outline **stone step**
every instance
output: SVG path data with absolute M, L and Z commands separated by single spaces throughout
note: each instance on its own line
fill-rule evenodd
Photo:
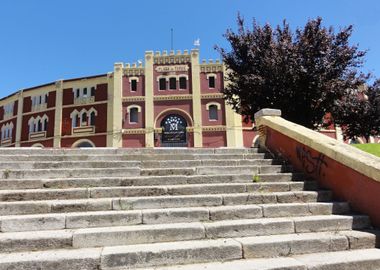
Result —
M 0 161 L 11 161 L 15 162 L 30 161 L 38 162 L 36 161 L 115 161 L 155 161 L 159 160 L 163 161 L 188 160 L 203 160 L 208 161 L 216 159 L 219 160 L 246 160 L 270 158 L 272 157 L 268 154 L 264 153 L 254 153 L 250 154 L 246 153 L 240 154 L 206 154 L 188 153 L 172 155 L 174 154 L 131 154 L 129 153 L 123 154 L 61 154 L 43 155 L 39 154 L 35 155 L 27 155 L 23 154 L 17 155 L 3 155 L 0 150 Z
M 0 162 L 0 170 L 22 170 L 45 169 L 59 169 L 64 168 L 68 169 L 75 168 L 124 168 L 137 167 L 141 166 L 141 161 L 45 161 L 33 162 L 29 161 L 27 162 Z
M 291 170 L 291 167 L 287 166 L 277 165 L 255 165 L 251 166 L 203 166 L 183 168 L 179 168 L 175 167 L 171 168 L 145 168 L 141 169 L 141 176 L 152 176 L 175 175 L 208 175 L 223 174 L 223 172 L 227 172 L 230 174 L 251 174 L 255 175 L 263 173 L 278 173 L 285 172 Z
M 25 178 L 32 179 L 40 179 L 70 177 L 101 177 L 106 175 L 111 177 L 114 176 L 124 177 L 131 176 L 136 176 L 140 175 L 140 168 L 136 167 L 130 167 L 126 168 L 85 168 L 81 169 L 77 168 L 71 169 L 35 169 L 31 170 L 11 169 L 6 169 L 0 170 L 1 179 L 21 179 Z
M 279 160 L 269 159 L 215 159 L 209 160 L 175 160 L 155 161 L 141 161 L 141 168 L 182 168 L 189 167 L 210 166 L 244 166 L 267 165 L 272 165 L 279 164 Z
M 16 215 L 29 214 L 52 213 L 74 212 L 93 211 L 124 210 L 154 209 L 157 208 L 173 208 L 194 207 L 211 206 L 234 205 L 242 205 L 280 203 L 325 202 L 331 201 L 332 195 L 330 191 L 295 191 L 293 192 L 277 192 L 271 193 L 259 192 L 247 193 L 225 194 L 182 195 L 138 197 L 97 198 L 85 199 L 29 201 L 0 202 L 0 215 Z
M 0 190 L 26 189 L 53 188 L 69 188 L 92 187 L 126 186 L 148 186 L 173 185 L 190 184 L 223 183 L 252 183 L 252 174 L 246 175 L 231 175 L 226 174 L 222 175 L 209 175 L 211 176 L 203 175 L 181 176 L 148 176 L 126 177 L 104 177 L 82 178 L 77 178 L 39 179 L 0 179 Z
M 98 187 L 121 186 L 149 186 L 172 185 L 226 183 L 253 183 L 259 187 L 263 187 L 264 190 L 272 191 L 276 191 L 277 188 L 287 184 L 296 183 L 299 185 L 303 184 L 306 189 L 316 189 L 315 181 L 300 181 L 303 176 L 302 174 L 292 173 L 277 173 L 263 176 L 260 173 L 257 177 L 251 174 L 246 174 L 200 175 L 178 176 L 180 175 L 152 176 L 122 177 L 103 177 L 81 178 L 68 178 L 46 179 L 0 179 L 0 190 L 30 189 L 53 188 L 51 189 L 63 188 Z M 276 179 L 276 181 L 272 181 L 271 178 Z
M 285 258 L 281 257 L 277 258 L 253 259 L 234 260 L 230 261 L 195 264 L 180 265 L 164 267 L 144 268 L 138 268 L 142 270 L 200 270 L 232 270 L 236 269 L 245 270 L 314 270 L 376 270 L 380 269 L 380 249 L 369 248 L 371 249 L 338 251 L 334 252 L 326 252 L 294 256 Z M 111 270 L 112 268 L 103 268 L 103 270 Z
M 20 269 L 69 270 L 77 269 L 84 270 L 114 270 L 128 267 L 128 269 L 153 270 L 233 270 L 237 269 L 244 270 L 325 270 L 329 269 L 340 270 L 380 270 L 380 249 L 372 249 L 353 250 L 297 255 L 290 257 L 247 259 L 242 259 L 242 250 L 238 243 L 231 239 L 220 240 L 192 241 L 185 241 L 180 244 L 174 243 L 161 243 L 153 245 L 138 245 L 131 249 L 127 246 L 99 248 L 76 249 L 68 250 L 54 250 L 30 252 L 8 253 L 0 254 L 0 270 Z
M 340 231 L 355 229 L 364 229 L 369 227 L 369 220 L 367 216 L 344 216 L 330 215 L 328 216 L 312 216 L 289 218 L 266 218 L 235 220 L 218 221 L 205 223 L 195 222 L 164 224 L 119 226 L 109 227 L 88 228 L 68 230 L 41 231 L 27 232 L 5 232 L 0 234 L 0 252 L 12 252 L 34 250 L 59 249 L 64 248 L 79 248 L 141 244 L 205 239 L 228 238 L 244 237 L 245 240 L 237 239 L 244 246 L 252 246 L 247 256 L 255 253 L 255 244 L 258 245 L 259 240 L 251 238 L 246 239 L 250 236 L 264 236 L 288 234 L 314 232 L 322 232 L 331 231 L 336 234 Z M 359 233 L 350 235 L 355 241 L 361 242 Z M 346 244 L 344 249 L 348 248 L 348 241 L 345 236 L 344 239 Z M 376 243 L 376 237 L 373 236 L 372 242 Z M 289 242 L 291 237 L 282 240 Z M 260 252 L 259 257 L 264 256 Z M 293 239 L 297 240 L 296 234 Z M 277 249 L 281 249 L 279 245 Z
M 143 224 L 160 224 L 171 223 L 192 222 L 243 219 L 251 219 L 267 217 L 271 218 L 276 217 L 306 216 L 313 215 L 347 214 L 351 211 L 348 203 L 343 203 L 336 202 L 332 203 L 304 203 L 282 204 L 244 205 L 228 206 L 206 207 L 173 208 L 161 209 L 152 209 L 119 211 L 115 210 L 107 211 L 46 214 L 6 216 L 0 217 L 0 232 L 16 232 L 25 231 L 52 230 L 99 227 L 114 226 L 121 226 Z
M 47 148 L 43 149 L 37 148 L 30 148 L 24 147 L 22 148 L 4 148 L 0 149 L 0 155 L 102 155 L 127 154 L 131 155 L 134 154 L 138 155 L 145 154 L 152 154 L 156 155 L 165 154 L 167 155 L 184 154 L 243 154 L 264 153 L 257 148 L 113 148 L 109 147 L 85 148 Z
M 170 195 L 184 195 L 207 194 L 239 193 L 250 192 L 275 192 L 302 191 L 306 189 L 311 190 L 317 190 L 317 182 L 309 182 L 306 184 L 302 182 L 282 182 L 280 183 L 226 183 L 204 184 L 163 185 L 157 186 L 138 186 L 120 187 L 116 186 L 102 187 L 80 188 L 54 189 L 37 189 L 15 190 L 0 190 L 0 201 L 25 201 L 32 200 L 75 199 L 98 198 L 127 197 L 149 196 Z

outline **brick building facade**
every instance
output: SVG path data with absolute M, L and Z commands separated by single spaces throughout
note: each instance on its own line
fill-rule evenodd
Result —
M 195 49 L 190 51 L 145 52 L 145 64 L 127 64 L 115 63 L 113 72 L 101 75 L 58 81 L 44 85 L 21 90 L 0 100 L 1 147 L 21 146 L 58 147 L 173 147 L 251 147 L 256 136 L 252 123 L 245 124 L 240 115 L 236 114 L 225 102 L 221 93 L 225 83 L 223 74 L 224 68 L 220 61 L 199 62 L 199 51 Z

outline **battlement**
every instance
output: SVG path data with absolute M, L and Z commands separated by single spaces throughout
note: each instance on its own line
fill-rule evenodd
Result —
M 200 65 L 200 71 L 203 72 L 223 72 L 223 64 L 219 59 L 213 60 L 214 59 L 209 59 L 207 63 L 206 59 L 203 59 Z
M 183 52 L 180 50 L 172 50 L 168 51 L 166 50 L 161 51 L 157 51 L 154 53 L 154 57 L 158 57 L 173 56 L 183 56 L 181 55 L 188 56 L 189 54 L 189 50 L 184 50 Z

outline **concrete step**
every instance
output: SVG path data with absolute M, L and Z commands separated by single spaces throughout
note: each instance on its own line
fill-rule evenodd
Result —
M 300 182 L 282 182 L 280 183 L 226 183 L 204 184 L 163 185 L 157 186 L 138 186 L 120 187 L 116 186 L 102 187 L 80 188 L 54 189 L 37 189 L 15 190 L 0 190 L 0 201 L 25 201 L 32 200 L 75 199 L 98 198 L 127 197 L 149 196 L 172 195 L 184 195 L 207 194 L 239 193 L 250 192 L 285 192 L 290 191 L 317 190 L 317 182 L 310 182 L 306 183 Z
M 348 203 L 343 203 L 336 202 L 332 203 L 304 203 L 282 204 L 242 205 L 228 206 L 206 207 L 173 208 L 161 209 L 128 210 L 122 211 L 113 210 L 109 211 L 84 212 L 45 214 L 4 216 L 0 217 L 0 232 L 14 232 L 27 231 L 50 230 L 117 226 L 121 226 L 143 224 L 157 224 L 227 220 L 264 218 L 319 215 L 343 214 L 347 214 L 351 211 Z
M 324 202 L 331 201 L 332 195 L 330 191 L 295 191 L 293 192 L 277 192 L 271 193 L 259 192 L 247 193 L 225 194 L 178 195 L 170 195 L 142 197 L 93 198 L 89 199 L 78 199 L 31 201 L 0 202 L 0 215 L 13 215 L 28 214 L 51 213 L 73 212 L 94 211 L 121 210 L 151 209 L 154 208 L 172 208 L 193 207 L 210 206 L 233 205 L 241 205 L 279 203 Z
M 0 169 L 5 170 L 25 170 L 30 169 L 28 170 L 37 169 L 56 169 L 67 168 L 65 169 L 77 168 L 81 169 L 82 168 L 124 168 L 137 167 L 141 166 L 141 162 L 137 161 L 41 161 L 37 162 L 31 161 L 26 162 L 0 162 Z
M 375 270 L 380 269 L 380 249 L 351 250 L 332 252 L 326 252 L 302 255 L 283 258 L 248 259 L 223 262 L 217 262 L 198 264 L 179 265 L 164 267 L 144 268 L 140 270 L 210 270 L 230 270 L 234 269 L 247 270 L 329 270 Z M 101 268 L 104 269 L 110 270 L 113 268 Z
M 104 175 L 111 176 L 109 177 L 116 176 L 123 177 L 132 176 L 138 176 L 140 173 L 140 168 L 136 167 L 130 167 L 126 168 L 89 168 L 85 168 L 81 169 L 77 168 L 71 169 L 35 169 L 31 170 L 11 169 L 6 169 L 0 170 L 0 179 L 21 179 L 25 178 L 30 179 L 40 179 L 70 177 L 104 177 Z
M 206 239 L 244 237 L 244 239 L 236 239 L 244 246 L 253 246 L 247 256 L 255 253 L 256 246 L 263 242 L 268 245 L 267 240 L 246 238 L 250 236 L 269 236 L 286 234 L 333 231 L 330 236 L 341 231 L 355 229 L 364 229 L 369 227 L 369 221 L 367 216 L 344 216 L 331 215 L 327 216 L 312 216 L 289 218 L 266 218 L 235 220 L 217 221 L 209 223 L 193 222 L 165 224 L 119 226 L 47 231 L 21 232 L 0 233 L 0 252 L 9 252 L 69 248 L 79 248 L 126 245 L 193 240 Z M 297 239 L 296 234 L 283 239 L 279 236 L 280 242 L 302 241 L 306 238 Z M 353 241 L 360 242 L 366 240 L 361 240 L 360 233 L 350 235 Z M 344 235 L 344 249 L 348 249 L 348 240 Z M 373 234 L 372 241 L 374 247 L 377 238 Z M 279 255 L 284 251 L 278 245 Z M 317 253 L 322 250 L 312 250 Z M 290 243 L 285 243 L 286 247 Z M 258 256 L 263 256 L 261 252 Z M 343 245 L 340 241 L 339 246 Z M 291 250 L 292 245 L 288 248 Z M 276 254 L 268 254 L 271 256 Z

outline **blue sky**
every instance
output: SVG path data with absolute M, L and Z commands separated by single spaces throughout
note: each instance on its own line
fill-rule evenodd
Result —
M 117 0 L 0 0 L 0 97 L 22 89 L 58 80 L 105 73 L 113 70 L 113 62 L 134 62 L 143 58 L 145 50 L 170 50 L 170 29 L 174 28 L 174 49 L 192 49 L 194 40 L 199 37 L 201 41 L 201 59 L 219 58 L 218 54 L 213 48 L 215 44 L 227 46 L 223 33 L 229 28 L 236 29 L 236 16 L 239 11 L 249 24 L 253 16 L 261 24 L 268 22 L 274 26 L 286 18 L 294 30 L 295 26 L 303 26 L 309 18 L 322 17 L 325 25 L 332 25 L 337 29 L 350 24 L 354 24 L 354 33 L 351 42 L 359 45 L 359 49 L 368 49 L 364 71 L 372 71 L 376 77 L 380 77 L 380 1 L 376 0 L 262 0 L 193 0 L 189 1 L 171 0 L 141 0 L 135 1 Z

